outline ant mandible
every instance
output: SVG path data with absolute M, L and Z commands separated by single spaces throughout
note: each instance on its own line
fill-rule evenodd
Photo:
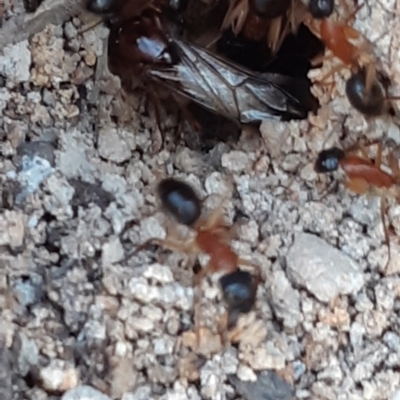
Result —
M 219 272 L 224 274 L 219 281 L 225 301 L 228 307 L 228 330 L 234 325 L 239 314 L 249 312 L 253 306 L 260 277 L 259 267 L 239 257 L 232 249 L 229 242 L 229 228 L 224 222 L 222 216 L 222 202 L 207 218 L 201 218 L 201 210 L 202 202 L 191 186 L 184 182 L 173 178 L 165 178 L 157 185 L 157 194 L 160 200 L 162 209 L 174 217 L 177 222 L 187 226 L 195 231 L 195 237 L 183 240 L 168 238 L 163 240 L 157 239 L 150 239 L 136 249 L 135 253 L 147 247 L 152 243 L 171 250 L 180 251 L 198 255 L 204 253 L 209 255 L 210 259 L 206 267 L 201 270 L 195 277 L 195 285 L 199 286 L 203 278 L 209 274 Z M 239 269 L 239 265 L 250 267 L 255 270 L 255 275 Z
M 400 171 L 398 163 L 391 152 L 389 156 L 388 162 L 391 173 L 387 173 L 381 169 L 382 159 L 382 146 L 380 143 L 372 142 L 367 147 L 377 144 L 378 148 L 376 157 L 374 161 L 369 158 L 365 146 L 355 146 L 345 151 L 335 147 L 320 152 L 315 163 L 315 171 L 318 173 L 328 173 L 336 171 L 341 167 L 347 178 L 346 187 L 352 192 L 360 195 L 369 194 L 381 196 L 381 218 L 384 230 L 385 240 L 388 247 L 388 259 L 385 268 L 386 272 L 391 259 L 391 250 L 388 229 L 385 222 L 386 206 L 386 196 L 393 196 L 398 200 L 400 197 L 399 185 L 400 181 Z

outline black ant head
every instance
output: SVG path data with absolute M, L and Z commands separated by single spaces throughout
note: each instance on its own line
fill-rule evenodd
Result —
M 201 201 L 191 186 L 184 182 L 173 178 L 162 179 L 157 188 L 158 195 L 165 210 L 174 216 L 179 223 L 189 226 L 193 225 L 199 218 L 201 214 Z
M 317 173 L 326 173 L 335 171 L 338 169 L 340 162 L 345 156 L 344 151 L 338 148 L 334 147 L 333 148 L 321 151 L 318 156 L 317 160 L 316 160 L 314 168 Z
M 334 5 L 334 0 L 310 0 L 309 5 L 309 11 L 313 18 L 318 19 L 322 19 L 327 18 L 333 13 Z
M 367 73 L 365 69 L 361 69 L 350 76 L 346 83 L 346 95 L 351 105 L 357 110 L 363 114 L 372 117 L 381 115 L 385 112 L 386 96 L 385 89 L 377 76 L 370 84 L 369 90 L 366 86 Z
M 291 0 L 253 0 L 251 5 L 255 11 L 263 16 L 268 19 L 272 19 L 276 18 L 285 13 L 289 8 L 291 4 Z
M 86 6 L 87 10 L 93 13 L 103 15 L 108 14 L 114 11 L 118 3 L 118 0 L 88 0 L 86 4 Z
M 249 272 L 238 270 L 236 271 L 225 275 L 220 278 L 220 283 L 222 290 L 224 299 L 228 307 L 229 319 L 228 328 L 232 327 L 235 323 L 239 314 L 249 312 L 252 308 L 255 302 L 257 283 L 254 277 Z

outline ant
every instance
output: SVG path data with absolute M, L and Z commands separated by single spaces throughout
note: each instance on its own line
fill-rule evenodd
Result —
M 359 6 L 342 22 L 337 22 L 325 17 L 330 15 L 333 11 L 333 0 L 310 0 L 309 7 L 309 11 L 314 20 L 307 18 L 305 22 L 312 32 L 320 38 L 320 39 L 332 53 L 332 55 L 340 60 L 340 64 L 335 67 L 325 76 L 319 81 L 321 83 L 338 71 L 346 66 L 350 67 L 351 75 L 346 84 L 346 95 L 351 105 L 364 115 L 369 116 L 378 116 L 391 110 L 388 104 L 388 100 L 397 100 L 397 97 L 388 98 L 386 94 L 386 89 L 388 85 L 380 74 L 378 74 L 375 66 L 376 61 L 371 50 L 371 45 L 361 33 L 349 25 L 350 20 L 352 20 L 364 4 Z M 315 3 L 319 3 L 319 8 L 314 8 Z M 359 41 L 359 45 L 353 44 L 352 41 Z
M 349 23 L 355 16 L 362 7 L 361 5 L 342 22 L 335 21 L 330 18 L 317 18 L 319 14 L 318 10 L 313 10 L 310 3 L 309 9 L 310 13 L 313 18 L 306 18 L 305 22 L 310 29 L 325 45 L 332 53 L 334 57 L 338 58 L 341 63 L 337 68 L 330 72 L 329 76 L 345 66 L 349 66 L 353 69 L 359 66 L 363 62 L 370 64 L 372 60 L 368 52 L 366 52 L 367 42 L 360 32 L 349 26 Z M 364 43 L 359 48 L 352 44 L 350 40 L 363 39 Z
M 328 173 L 336 171 L 341 167 L 347 177 L 346 188 L 353 192 L 360 195 L 369 194 L 381 196 L 381 218 L 384 229 L 385 240 L 388 247 L 388 259 L 385 268 L 386 271 L 391 259 L 391 252 L 388 229 L 385 222 L 386 209 L 385 211 L 386 196 L 390 195 L 400 200 L 400 192 L 398 186 L 400 183 L 400 169 L 397 161 L 391 152 L 389 156 L 388 162 L 391 173 L 387 173 L 381 169 L 382 153 L 382 147 L 380 143 L 373 142 L 365 146 L 355 146 L 345 151 L 335 147 L 320 152 L 314 166 L 317 173 Z M 378 145 L 377 155 L 374 161 L 369 158 L 365 148 L 375 144 Z
M 241 259 L 232 249 L 229 243 L 229 233 L 230 229 L 224 222 L 222 218 L 222 203 L 207 218 L 201 218 L 201 209 L 202 203 L 192 187 L 183 181 L 171 178 L 161 180 L 157 187 L 157 194 L 160 200 L 163 210 L 173 216 L 177 222 L 187 226 L 195 231 L 195 237 L 184 240 L 179 240 L 168 238 L 163 240 L 155 239 L 150 239 L 136 249 L 135 253 L 153 244 L 172 250 L 181 251 L 198 255 L 202 253 L 207 253 L 210 257 L 208 265 L 195 276 L 195 287 L 199 286 L 203 278 L 209 274 L 218 272 L 223 274 L 219 281 L 222 290 L 223 296 L 228 308 L 228 329 L 234 326 L 239 314 L 249 312 L 254 304 L 257 289 L 260 278 L 259 268 L 248 261 Z M 255 275 L 239 269 L 239 265 L 251 267 L 256 271 Z

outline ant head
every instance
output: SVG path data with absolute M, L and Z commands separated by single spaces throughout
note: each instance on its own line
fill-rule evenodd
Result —
M 236 270 L 236 271 L 225 275 L 220 278 L 220 283 L 225 301 L 228 307 L 229 316 L 237 318 L 238 314 L 242 313 L 246 313 L 250 311 L 254 304 L 255 300 L 257 285 L 256 279 L 247 271 Z M 229 318 L 230 322 L 231 318 Z
M 345 154 L 344 151 L 335 147 L 333 148 L 321 151 L 319 154 L 314 168 L 317 173 L 325 173 L 332 172 L 337 170 L 339 166 L 340 160 L 344 158 Z
M 86 4 L 86 6 L 87 10 L 93 13 L 102 15 L 110 13 L 114 10 L 117 5 L 118 1 L 119 0 L 88 0 Z
M 189 226 L 191 226 L 199 219 L 201 212 L 201 201 L 191 186 L 184 182 L 173 178 L 167 178 L 158 183 L 157 192 L 163 206 L 168 212 L 172 214 L 179 223 Z
M 291 4 L 291 0 L 253 0 L 252 5 L 257 13 L 262 14 L 265 18 L 269 19 L 273 19 L 278 17 L 286 12 L 289 8 Z
M 384 112 L 386 101 L 386 94 L 383 86 L 376 76 L 374 76 L 373 81 L 369 83 L 369 88 L 368 90 L 366 81 L 367 77 L 367 74 L 365 69 L 360 69 L 349 78 L 346 83 L 346 95 L 351 105 L 360 112 L 368 116 L 378 116 L 383 114 Z
M 334 5 L 334 0 L 310 0 L 309 5 L 309 11 L 313 18 L 318 19 L 322 19 L 327 18 L 333 13 Z

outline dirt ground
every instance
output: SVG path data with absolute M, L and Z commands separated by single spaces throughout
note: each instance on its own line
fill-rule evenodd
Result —
M 0 238 L 0 360 L 0 399 L 48 400 L 233 399 L 262 400 L 267 399 L 400 400 L 400 242 L 400 206 L 390 199 L 388 220 L 391 225 L 392 261 L 385 271 L 387 254 L 378 198 L 352 195 L 341 185 L 322 196 L 339 176 L 316 176 L 312 166 L 319 150 L 332 146 L 346 147 L 362 139 L 381 139 L 400 157 L 399 116 L 368 120 L 351 108 L 344 94 L 345 70 L 335 76 L 336 85 L 331 96 L 326 88 L 314 89 L 322 104 L 317 115 L 300 122 L 263 122 L 260 135 L 244 132 L 238 142 L 218 143 L 201 152 L 188 144 L 188 140 L 168 141 L 165 150 L 154 151 L 159 139 L 152 115 L 147 115 L 143 98 L 124 99 L 118 79 L 108 73 L 104 53 L 108 29 L 101 25 L 81 35 L 80 31 L 94 20 L 83 12 L 71 17 L 80 7 L 71 1 L 46 1 L 34 15 L 26 15 L 21 1 L 14 1 L 13 14 L 0 29 L 0 154 L 1 187 Z M 158 208 L 154 189 L 158 181 L 165 176 L 181 177 L 194 185 L 210 211 L 224 197 L 227 221 L 239 220 L 234 247 L 241 256 L 261 266 L 262 276 L 254 311 L 240 319 L 235 343 L 223 348 L 215 329 L 224 309 L 216 276 L 204 281 L 202 303 L 193 311 L 193 272 L 185 267 L 189 260 L 185 254 L 149 249 L 124 262 L 125 254 L 146 240 L 179 230 Z M 391 94 L 400 95 L 400 5 L 396 0 L 369 2 L 356 16 L 355 27 L 371 41 L 382 68 L 392 80 Z M 194 318 L 203 325 L 201 342 L 197 347 L 191 327 Z M 171 117 L 166 123 L 173 131 L 176 121 Z M 328 63 L 322 71 L 312 71 L 316 77 L 331 67 Z

